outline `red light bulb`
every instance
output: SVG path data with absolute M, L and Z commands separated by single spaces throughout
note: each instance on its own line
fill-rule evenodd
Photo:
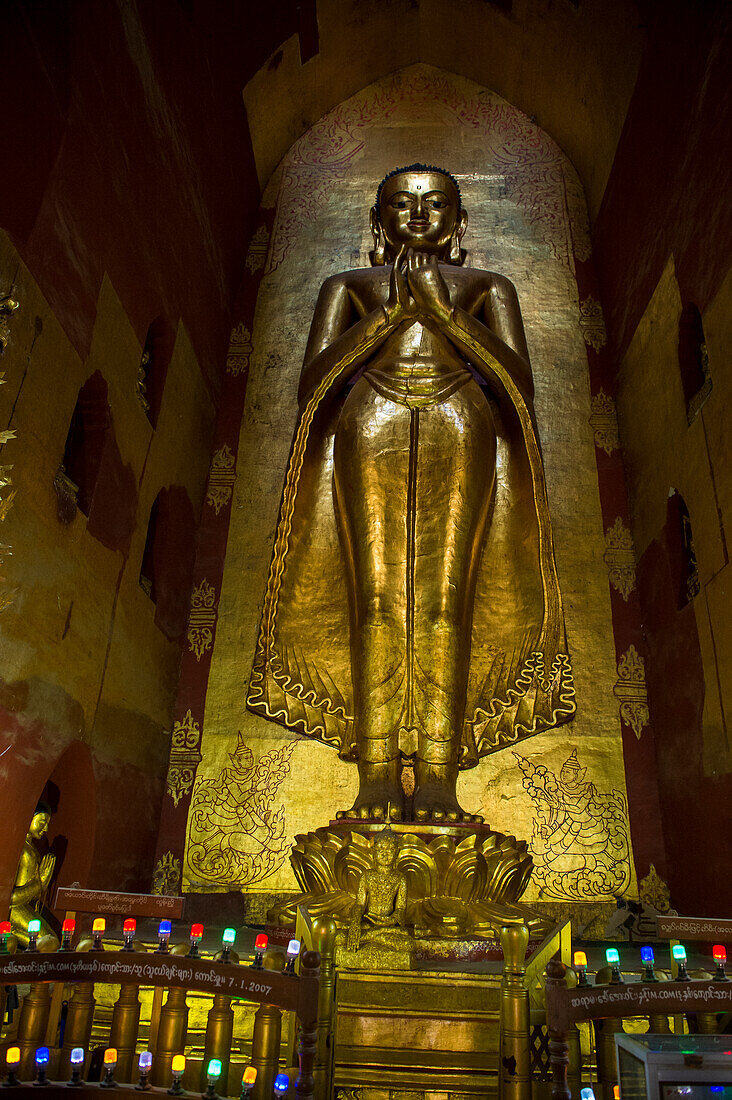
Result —
M 263 933 L 258 934 L 255 940 L 255 950 L 260 951 L 266 950 L 268 942 L 268 936 Z
M 727 953 L 725 945 L 713 945 L 713 959 L 717 962 L 726 962 Z
M 123 933 L 134 934 L 136 930 L 136 920 L 133 918 L 125 919 L 123 926 Z
M 204 926 L 200 923 L 196 923 L 191 926 L 190 935 L 190 939 L 200 940 L 203 935 Z

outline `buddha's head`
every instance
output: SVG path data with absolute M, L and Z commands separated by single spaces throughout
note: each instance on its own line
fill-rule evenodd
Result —
M 384 869 L 392 867 L 395 861 L 397 853 L 397 837 L 390 829 L 386 829 L 377 834 L 374 844 L 374 858 L 377 868 Z
M 52 811 L 50 807 L 44 802 L 39 802 L 34 813 L 29 830 L 29 835 L 35 839 L 40 839 L 47 831 L 50 823 Z
M 384 178 L 377 192 L 376 203 L 371 212 L 371 229 L 374 239 L 373 264 L 392 263 L 402 247 L 435 255 L 442 261 L 457 264 L 463 262 L 460 245 L 467 223 L 467 213 L 462 207 L 459 187 L 452 174 L 433 166 L 414 164 L 393 171 Z

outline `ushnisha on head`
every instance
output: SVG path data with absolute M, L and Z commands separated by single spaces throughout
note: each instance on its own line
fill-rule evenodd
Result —
M 381 265 L 392 262 L 403 247 L 434 255 L 445 263 L 460 264 L 463 258 L 460 245 L 467 225 L 467 213 L 462 206 L 459 185 L 450 173 L 434 166 L 415 163 L 392 171 L 380 183 L 370 217 L 371 230 L 374 240 L 373 265 Z

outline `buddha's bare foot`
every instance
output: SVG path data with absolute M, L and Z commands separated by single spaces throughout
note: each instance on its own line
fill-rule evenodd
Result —
M 402 807 L 402 791 L 397 785 L 380 783 L 363 785 L 353 806 L 350 810 L 339 811 L 336 815 L 337 819 L 357 819 L 375 821 L 401 821 L 403 816 Z
M 460 807 L 456 797 L 450 790 L 438 785 L 429 785 L 418 788 L 414 796 L 414 818 L 418 821 L 430 821 L 436 823 L 482 823 L 483 819 L 481 815 L 466 812 Z

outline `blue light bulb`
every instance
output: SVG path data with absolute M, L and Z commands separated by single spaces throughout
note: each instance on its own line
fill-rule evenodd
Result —
M 36 1066 L 44 1066 L 48 1064 L 50 1057 L 49 1047 L 40 1047 L 36 1050 L 35 1059 Z
M 287 1074 L 281 1073 L 276 1076 L 274 1083 L 274 1091 L 279 1094 L 283 1094 L 288 1091 L 289 1083 L 289 1079 Z
M 170 935 L 172 930 L 171 920 L 163 920 L 159 922 L 158 935 Z
M 648 966 L 654 964 L 654 952 L 652 947 L 648 946 L 641 947 L 641 960 L 644 965 Z

